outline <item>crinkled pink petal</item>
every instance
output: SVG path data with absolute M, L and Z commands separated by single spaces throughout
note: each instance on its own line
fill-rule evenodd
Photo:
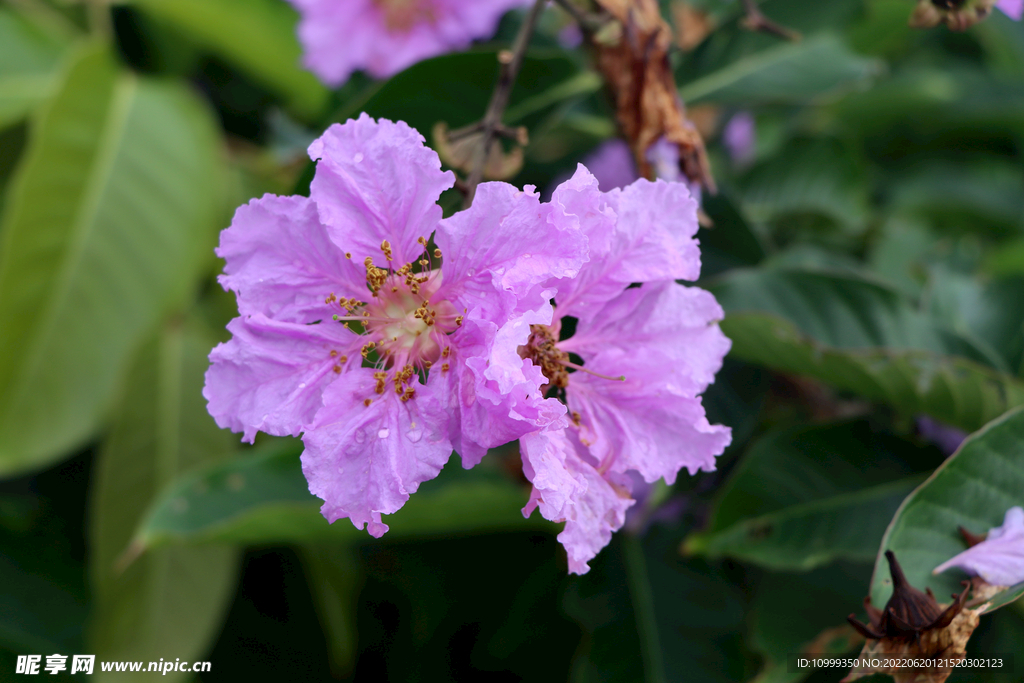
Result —
M 575 279 L 557 282 L 558 315 L 585 318 L 632 283 L 682 279 L 696 280 L 700 271 L 700 251 L 694 236 L 697 230 L 697 204 L 684 183 L 650 182 L 642 179 L 622 190 L 600 193 L 596 179 L 581 165 L 574 176 L 556 189 L 551 200 L 555 208 L 551 219 L 560 223 L 578 223 L 588 240 L 590 260 Z
M 647 387 L 665 387 L 683 396 L 698 396 L 712 383 L 732 344 L 716 324 L 725 314 L 711 293 L 695 287 L 686 287 L 670 281 L 645 284 L 638 288 L 627 289 L 591 316 L 579 320 L 573 337 L 558 344 L 562 350 L 575 353 L 586 359 L 586 368 L 616 377 L 624 374 L 629 382 L 638 382 Z
M 577 457 L 568 457 L 566 461 L 569 471 L 586 485 L 585 491 L 574 497 L 573 504 L 566 509 L 568 513 L 563 531 L 557 537 L 567 551 L 569 571 L 578 574 L 586 574 L 590 568 L 588 562 L 596 556 L 610 541 L 612 533 L 623 527 L 626 512 L 634 503 L 629 488 L 630 483 L 627 477 L 610 473 L 603 476 L 590 464 Z
M 536 310 L 549 301 L 551 292 L 544 292 L 539 286 L 551 280 L 576 277 L 585 259 L 586 242 L 577 225 L 549 221 L 551 206 L 540 203 L 538 195 L 528 191 L 521 191 L 506 183 L 492 182 L 479 185 L 472 206 L 442 221 L 434 238 L 444 257 L 442 268 L 444 280 L 441 292 L 470 311 L 492 320 L 509 315 L 509 301 L 521 311 Z
M 493 33 L 501 16 L 509 9 L 525 4 L 525 0 L 407 0 L 401 3 L 384 0 L 290 0 L 301 14 L 298 32 L 304 51 L 304 64 L 328 85 L 337 86 L 346 81 L 353 71 L 363 69 L 378 78 L 388 77 L 423 59 L 468 47 L 472 40 L 487 37 Z M 384 9 L 389 4 L 405 5 L 406 15 L 394 14 L 390 21 Z
M 310 157 L 318 162 L 310 193 L 331 239 L 343 252 L 350 253 L 357 266 L 370 256 L 378 267 L 386 264 L 381 248 L 383 240 L 391 243 L 395 268 L 418 259 L 424 250 L 416 241 L 421 237 L 429 239 L 442 216 L 442 210 L 436 203 L 442 192 L 455 184 L 452 172 L 442 172 L 438 154 L 425 146 L 421 135 L 403 122 L 377 121 L 364 114 L 357 120 L 333 125 L 309 147 Z
M 541 398 L 539 389 L 546 381 L 539 369 L 520 358 L 516 352 L 518 345 L 526 342 L 529 332 L 529 322 L 525 323 L 526 335 L 516 334 L 516 329 L 524 325 L 523 321 L 516 321 L 501 328 L 487 321 L 467 320 L 453 338 L 452 369 L 446 378 L 450 383 L 448 410 L 451 416 L 451 433 L 455 449 L 467 468 L 477 465 L 489 449 L 511 442 L 535 430 L 556 424 L 567 425 L 565 407 L 558 400 Z
M 1024 0 L 998 0 L 996 7 L 998 8 L 1008 16 L 1014 20 L 1019 22 L 1024 16 Z
M 302 196 L 281 197 L 268 194 L 238 208 L 230 227 L 222 231 L 217 255 L 226 260 L 224 272 L 218 279 L 224 287 L 236 293 L 241 315 L 261 313 L 279 321 L 304 322 L 329 318 L 335 312 L 324 301 L 331 292 L 341 296 L 362 298 L 366 295 L 365 269 L 347 258 L 330 240 L 319 218 L 315 203 Z
M 957 567 L 974 576 L 980 576 L 990 584 L 1000 586 L 1014 586 L 1024 581 L 1024 508 L 1014 506 L 1006 512 L 1003 525 L 989 531 L 986 540 L 962 552 L 936 568 L 933 573 L 938 574 L 952 567 Z
M 577 497 L 585 493 L 587 486 L 582 475 L 571 473 L 566 459 L 579 457 L 576 450 L 579 446 L 575 439 L 571 439 L 566 429 L 549 429 L 532 433 L 521 438 L 520 445 L 524 475 L 533 485 L 531 497 L 522 514 L 527 518 L 538 506 L 544 519 L 562 523 L 569 515 L 569 509 Z
M 359 530 L 366 525 L 370 534 L 378 538 L 389 529 L 380 516 L 398 511 L 422 482 L 435 478 L 450 456 L 453 448 L 443 429 L 446 421 L 441 401 L 427 386 L 417 385 L 417 398 L 404 404 L 390 391 L 379 397 L 375 392 L 376 381 L 371 368 L 360 368 L 352 371 L 346 381 L 333 383 L 324 393 L 323 407 L 302 438 L 306 448 L 301 458 L 303 470 L 312 493 L 325 501 L 321 511 L 330 523 L 347 516 Z M 363 402 L 368 398 L 373 399 L 369 407 Z
M 622 472 L 635 469 L 650 483 L 662 477 L 669 484 L 674 483 L 679 470 L 685 467 L 691 475 L 701 470 L 714 471 L 715 459 L 731 441 L 731 431 L 727 426 L 709 425 L 700 399 L 678 395 L 667 390 L 648 387 L 641 381 L 614 382 L 588 375 L 572 378 L 567 395 L 570 410 L 579 412 L 582 418 L 580 437 L 603 470 Z
M 258 430 L 278 436 L 297 436 L 310 424 L 321 405 L 321 394 L 331 382 L 346 380 L 333 372 L 341 356 L 350 355 L 358 360 L 359 337 L 342 326 L 335 324 L 306 325 L 276 321 L 259 314 L 246 318 L 235 318 L 228 326 L 232 339 L 215 347 L 210 354 L 211 365 L 207 371 L 203 394 L 208 402 L 208 410 L 220 427 L 244 433 L 244 440 L 252 442 Z

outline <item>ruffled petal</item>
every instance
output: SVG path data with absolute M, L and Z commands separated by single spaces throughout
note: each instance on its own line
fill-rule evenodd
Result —
M 443 253 L 443 285 L 439 293 L 475 315 L 502 325 L 511 313 L 537 309 L 548 303 L 552 292 L 541 287 L 547 280 L 576 277 L 586 257 L 586 242 L 577 224 L 550 222 L 551 207 L 540 202 L 537 194 L 518 190 L 505 182 L 482 183 L 477 189 L 473 205 L 441 222 L 434 240 Z
M 539 507 L 543 518 L 562 523 L 570 514 L 570 508 L 577 497 L 586 492 L 587 484 L 583 477 L 570 471 L 566 460 L 579 457 L 577 453 L 578 445 L 565 429 L 550 429 L 525 435 L 519 440 L 524 474 L 533 486 L 529 503 L 522 509 L 525 518 Z
M 624 472 L 635 469 L 650 483 L 662 477 L 668 484 L 674 483 L 678 472 L 685 467 L 691 475 L 700 470 L 711 471 L 715 470 L 715 459 L 731 441 L 731 431 L 728 427 L 709 424 L 699 398 L 685 397 L 663 389 L 646 387 L 640 382 L 617 382 L 575 372 L 572 376 L 567 394 L 570 409 L 581 414 L 581 438 L 603 471 Z
M 700 251 L 694 236 L 697 230 L 697 203 L 683 183 L 639 180 L 622 190 L 600 193 L 596 179 L 581 165 L 574 176 L 556 189 L 552 198 L 554 209 L 552 220 L 559 224 L 578 223 L 589 242 L 589 261 L 575 279 L 559 282 L 557 298 L 559 315 L 583 318 L 593 315 L 594 310 L 616 296 L 630 284 L 681 279 L 696 280 L 700 271 Z
M 660 386 L 684 396 L 698 396 L 712 383 L 732 344 L 716 324 L 725 314 L 711 293 L 695 287 L 686 287 L 673 282 L 660 282 L 626 290 L 588 317 L 579 320 L 574 335 L 558 345 L 564 350 L 583 357 L 589 370 L 616 377 L 624 376 L 633 383 L 648 388 Z
M 327 386 L 336 380 L 345 381 L 335 371 L 343 356 L 352 356 L 358 367 L 359 337 L 341 325 L 333 324 L 303 325 L 276 321 L 259 314 L 246 318 L 235 318 L 227 327 L 234 337 L 212 349 L 203 394 L 208 402 L 208 410 L 219 426 L 243 433 L 245 441 L 252 442 L 258 430 L 277 436 L 298 436 L 310 423 L 321 406 L 321 394 Z
M 451 371 L 443 376 L 450 385 L 447 393 L 453 443 L 466 468 L 477 465 L 489 449 L 511 442 L 535 430 L 556 424 L 567 425 L 565 406 L 556 400 L 542 398 L 539 389 L 546 381 L 538 368 L 520 358 L 516 350 L 529 336 L 529 319 L 511 321 L 501 328 L 487 321 L 467 320 L 452 339 Z M 431 381 L 438 374 L 435 369 L 431 374 Z
M 365 270 L 348 259 L 330 240 L 324 226 L 320 223 L 316 205 L 308 198 L 297 196 L 282 197 L 268 194 L 238 208 L 230 227 L 222 231 L 217 255 L 226 260 L 225 270 L 218 280 L 224 287 L 236 293 L 241 316 L 260 313 L 280 321 L 305 323 L 330 317 L 333 312 L 324 301 L 331 292 L 340 296 L 364 298 L 366 294 Z
M 383 241 L 390 241 L 395 267 L 411 262 L 422 254 L 423 249 L 416 241 L 421 237 L 429 239 L 442 216 L 442 209 L 436 203 L 441 193 L 454 185 L 454 174 L 442 171 L 438 154 L 425 146 L 423 136 L 403 122 L 377 121 L 364 114 L 359 119 L 333 125 L 309 147 L 310 157 L 318 162 L 310 193 L 331 239 L 360 266 L 368 256 L 380 267 L 387 265 L 381 247 Z
M 346 516 L 360 530 L 366 525 L 371 536 L 379 537 L 389 529 L 380 516 L 398 511 L 423 481 L 433 479 L 449 459 L 453 448 L 445 431 L 446 417 L 441 403 L 429 387 L 417 386 L 417 398 L 404 403 L 389 392 L 380 397 L 375 392 L 376 381 L 371 368 L 360 368 L 353 371 L 347 381 L 334 383 L 324 392 L 322 409 L 303 437 L 306 448 L 301 457 L 302 467 L 312 493 L 325 501 L 320 511 L 330 523 Z M 368 398 L 373 400 L 368 407 L 364 402 Z
M 628 478 L 608 472 L 603 476 L 593 467 L 579 458 L 569 457 L 566 461 L 570 472 L 586 485 L 585 492 L 574 497 L 573 504 L 569 507 L 564 529 L 557 537 L 567 551 L 569 571 L 578 574 L 586 574 L 590 568 L 588 563 L 610 542 L 612 534 L 623 526 L 626 512 L 635 502 L 631 496 Z
M 969 574 L 981 577 L 990 584 L 1000 586 L 1014 586 L 1024 581 L 1024 508 L 1014 507 L 1006 512 L 1003 525 L 989 531 L 986 540 L 962 552 L 936 568 L 933 573 L 938 574 L 952 567 L 959 567 Z

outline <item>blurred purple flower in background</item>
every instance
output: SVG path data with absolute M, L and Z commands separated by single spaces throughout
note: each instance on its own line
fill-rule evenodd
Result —
M 442 222 L 437 198 L 455 182 L 417 132 L 404 123 L 378 122 L 363 114 L 359 120 L 333 126 L 310 146 L 310 157 L 318 161 L 309 197 L 267 195 L 239 208 L 216 253 L 227 261 L 221 284 L 236 293 L 240 315 L 227 326 L 234 338 L 212 350 L 204 395 L 217 424 L 241 432 L 250 443 L 258 430 L 279 436 L 303 434 L 302 466 L 312 492 L 324 500 L 322 513 L 331 522 L 344 517 L 378 537 L 388 530 L 380 515 L 396 512 L 423 481 L 434 478 L 456 448 L 466 467 L 476 465 L 487 451 L 555 421 L 565 424 L 565 408 L 556 400 L 540 400 L 541 372 L 517 354 L 530 335 L 530 325 L 552 322 L 551 289 L 540 286 L 553 277 L 574 277 L 585 258 L 585 241 L 578 226 L 548 220 L 553 208 L 505 183 L 481 184 L 473 208 Z M 432 234 L 438 248 L 427 247 Z
M 424 59 L 468 47 L 474 39 L 490 37 L 503 14 L 510 9 L 526 4 L 527 0 L 359 0 L 289 0 L 300 12 L 298 35 L 304 50 L 303 64 L 330 86 L 340 86 L 355 70 L 364 70 L 376 78 L 386 78 Z
M 999 0 L 995 6 L 1012 19 L 1019 21 L 1024 17 L 1024 0 Z
M 938 574 L 952 567 L 959 567 L 972 576 L 979 576 L 990 584 L 1000 586 L 1013 586 L 1024 581 L 1024 508 L 1014 507 L 1006 512 L 1003 525 L 990 530 L 985 540 L 962 552 L 936 568 L 933 573 Z
M 589 562 L 624 524 L 626 510 L 633 505 L 631 471 L 649 483 L 661 479 L 673 484 L 679 471 L 714 470 L 716 458 L 732 440 L 729 427 L 708 424 L 700 396 L 713 380 L 731 344 L 716 324 L 724 314 L 710 292 L 677 284 L 676 279 L 696 280 L 700 270 L 700 254 L 696 239 L 698 205 L 683 183 L 639 180 L 624 189 L 601 193 L 596 178 L 581 165 L 574 176 L 556 189 L 552 199 L 554 221 L 581 227 L 589 242 L 589 259 L 575 279 L 549 283 L 557 289 L 554 321 L 551 326 L 536 325 L 523 354 L 541 367 L 549 383 L 546 391 L 564 395 L 573 420 L 568 427 L 557 425 L 521 438 L 524 473 L 535 486 L 524 515 L 539 507 L 544 518 L 566 522 L 559 539 L 567 550 L 570 572 L 586 573 Z M 571 337 L 563 338 L 563 326 L 575 324 Z
M 754 159 L 756 148 L 756 123 L 753 115 L 745 110 L 735 114 L 727 123 L 722 134 L 722 141 L 727 150 L 734 165 L 741 168 L 750 164 Z
M 968 433 L 955 427 L 950 426 L 935 420 L 929 416 L 923 415 L 917 418 L 917 427 L 921 437 L 937 446 L 943 453 L 948 456 L 955 452 L 966 438 Z
M 583 163 L 597 180 L 602 191 L 608 192 L 614 189 L 625 187 L 638 179 L 638 175 L 632 152 L 627 142 L 620 138 L 612 138 L 602 143 L 584 158 Z M 562 180 L 568 180 L 567 176 Z

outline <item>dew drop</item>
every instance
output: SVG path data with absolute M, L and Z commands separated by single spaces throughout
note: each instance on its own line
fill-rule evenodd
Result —
M 407 435 L 408 441 L 415 443 L 422 439 L 423 433 L 423 428 L 415 422 L 410 425 L 410 429 Z
M 383 428 L 378 431 L 378 438 L 383 439 L 387 439 L 390 433 L 390 432 L 388 428 Z
M 366 434 L 364 429 L 358 429 L 354 434 L 354 440 L 358 443 L 364 443 L 366 439 Z
M 467 277 L 471 277 L 475 276 L 476 272 L 476 270 L 471 268 L 467 270 Z
M 299 384 L 299 388 L 302 389 L 306 388 L 307 384 L 303 382 Z
M 338 473 L 340 474 L 344 474 L 344 469 L 343 467 L 339 467 L 338 469 Z
M 353 160 L 356 163 L 360 163 L 363 161 L 364 157 L 363 153 L 359 152 L 354 155 Z
M 528 253 L 526 253 L 525 255 L 524 253 L 524 258 L 532 258 L 532 254 Z

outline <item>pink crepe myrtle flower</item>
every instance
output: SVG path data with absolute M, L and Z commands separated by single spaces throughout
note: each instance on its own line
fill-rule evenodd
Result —
M 546 519 L 566 522 L 559 539 L 567 550 L 570 572 L 586 573 L 589 563 L 624 523 L 626 510 L 633 504 L 631 471 L 651 483 L 660 478 L 672 485 L 679 471 L 714 470 L 716 458 L 732 440 L 729 428 L 708 423 L 700 398 L 720 367 L 731 344 L 716 325 L 724 313 L 710 292 L 677 284 L 676 279 L 694 280 L 699 276 L 700 256 L 697 241 L 697 203 L 683 183 L 639 180 L 624 189 L 602 193 L 594 176 L 581 165 L 574 176 L 556 189 L 552 198 L 553 218 L 567 227 L 579 225 L 589 241 L 589 259 L 575 279 L 549 282 L 556 291 L 554 323 L 534 326 L 529 343 L 519 352 L 540 367 L 548 381 L 545 392 L 565 399 L 573 423 L 555 425 L 520 438 L 524 472 L 534 487 L 524 515 L 538 508 Z
M 311 158 L 319 160 L 309 197 L 267 195 L 239 208 L 230 227 L 222 232 L 218 255 L 227 261 L 220 283 L 236 293 L 240 315 L 227 326 L 234 338 L 211 351 L 204 395 L 217 424 L 241 432 L 250 443 L 259 430 L 275 435 L 303 436 L 302 466 L 312 492 L 324 500 L 322 513 L 331 522 L 343 517 L 379 538 L 387 529 L 380 516 L 397 511 L 422 482 L 435 477 L 455 448 L 468 468 L 480 461 L 487 450 L 565 416 L 559 402 L 538 400 L 543 376 L 516 353 L 530 336 L 530 324 L 550 324 L 552 291 L 541 285 L 553 276 L 573 277 L 585 258 L 585 241 L 577 227 L 547 220 L 552 210 L 534 195 L 500 182 L 480 185 L 473 208 L 444 221 L 437 199 L 455 180 L 417 132 L 402 122 L 377 121 L 365 116 L 331 128 L 308 148 Z
M 1024 15 L 1024 0 L 998 0 L 996 7 L 1015 21 L 1020 21 Z
M 962 552 L 936 568 L 933 573 L 938 574 L 952 567 L 959 567 L 972 576 L 979 576 L 990 584 L 1000 586 L 1014 586 L 1024 581 L 1024 507 L 1012 507 L 1006 512 L 1003 525 L 990 530 L 985 540 Z
M 468 47 L 474 39 L 489 37 L 494 32 L 501 17 L 506 11 L 524 4 L 525 0 L 290 0 L 300 14 L 298 35 L 304 50 L 303 64 L 330 86 L 341 85 L 355 70 L 364 70 L 376 78 L 386 78 L 424 59 Z

